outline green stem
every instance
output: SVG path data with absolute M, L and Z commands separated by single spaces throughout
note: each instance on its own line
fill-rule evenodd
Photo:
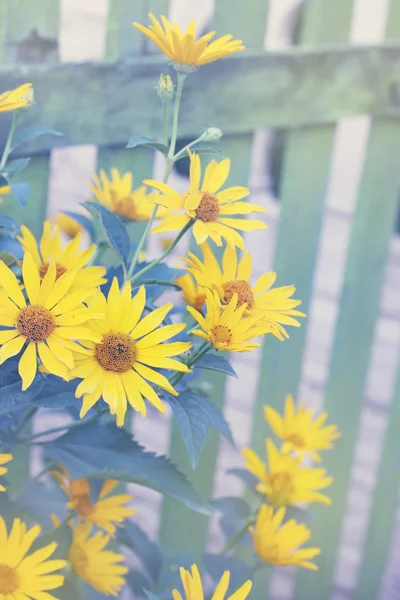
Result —
M 179 285 L 172 282 L 161 280 L 153 279 L 149 279 L 143 281 L 139 284 L 134 287 L 138 287 L 141 285 L 160 285 L 166 287 L 171 287 L 179 291 L 182 289 Z
M 205 341 L 199 348 L 197 352 L 190 358 L 186 364 L 186 366 L 191 367 L 203 356 L 211 349 L 212 345 L 209 341 Z M 179 383 L 182 379 L 186 373 L 179 372 L 174 374 L 169 381 L 170 381 L 171 385 L 175 385 Z
M 16 126 L 17 120 L 17 111 L 13 111 L 11 124 L 7 140 L 5 145 L 0 163 L 0 172 L 4 168 L 7 162 L 8 157 L 10 153 L 10 150 Z
M 173 159 L 175 152 L 177 138 L 178 124 L 179 112 L 182 95 L 183 88 L 187 75 L 182 73 L 178 72 L 177 77 L 177 88 L 174 107 L 173 114 L 171 141 L 168 155 L 169 159 Z
M 164 125 L 164 142 L 167 147 L 168 145 L 169 140 L 168 127 L 168 107 L 169 101 L 164 99 L 163 103 L 164 113 L 164 121 L 163 119 Z
M 22 417 L 16 428 L 16 434 L 17 434 L 21 431 L 37 412 L 38 408 L 34 406 L 31 406 L 26 409 L 26 411 Z
M 109 414 L 109 409 L 107 408 L 87 419 L 74 421 L 70 423 L 40 432 L 28 437 L 24 438 L 19 438 L 18 442 L 23 444 L 27 443 L 28 444 L 41 437 L 49 435 L 55 433 L 85 426 L 87 424 L 96 420 L 100 417 L 105 414 Z
M 206 134 L 206 132 L 202 132 L 204 133 L 196 139 L 185 146 L 176 154 L 174 156 L 174 162 L 178 160 L 184 156 L 187 150 L 191 148 L 194 144 L 198 143 L 203 140 Z
M 42 470 L 33 477 L 27 481 L 27 483 L 19 490 L 18 490 L 16 494 L 10 498 L 13 502 L 14 501 L 27 491 L 27 490 L 33 483 L 37 481 L 50 470 L 53 469 L 56 464 L 55 461 L 50 461 Z
M 227 543 L 222 549 L 219 554 L 223 555 L 235 547 L 238 542 L 248 530 L 249 527 L 255 523 L 255 518 L 253 517 L 246 520 L 244 524 L 234 536 Z

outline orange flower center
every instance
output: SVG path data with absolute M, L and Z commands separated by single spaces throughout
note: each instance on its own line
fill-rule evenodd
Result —
M 0 594 L 4 595 L 11 594 L 18 588 L 19 584 L 19 577 L 16 569 L 4 564 L 0 564 Z
M 223 287 L 224 292 L 224 301 L 227 305 L 231 300 L 235 292 L 238 296 L 237 308 L 238 306 L 239 308 L 242 304 L 247 303 L 247 308 L 251 308 L 254 303 L 254 298 L 250 284 L 244 280 L 234 280 L 223 283 Z
M 296 433 L 293 433 L 285 437 L 286 441 L 287 441 L 300 448 L 303 448 L 305 445 L 305 441 L 302 436 Z
M 213 327 L 211 331 L 212 342 L 213 342 L 215 348 L 219 350 L 223 350 L 227 348 L 230 344 L 232 340 L 232 333 L 230 329 L 225 326 L 218 325 Z
M 204 192 L 201 200 L 199 205 L 195 211 L 196 215 L 196 218 L 204 222 L 211 222 L 215 221 L 219 217 L 220 211 L 219 201 L 214 195 Z
M 292 477 L 289 473 L 285 472 L 278 472 L 270 475 L 268 479 L 269 479 L 269 484 L 271 489 L 268 495 L 269 498 L 272 503 L 277 506 L 282 506 L 290 503 L 292 496 L 294 492 L 294 486 Z
M 206 298 L 206 296 L 204 295 L 197 295 L 192 301 L 192 306 L 199 311 L 201 311 L 204 305 Z
M 91 502 L 90 493 L 90 488 L 88 480 L 85 478 L 81 478 L 76 480 L 71 483 L 71 507 L 78 513 L 82 516 L 86 517 L 90 516 L 93 512 L 94 508 Z
M 20 334 L 31 341 L 40 342 L 49 337 L 56 327 L 55 319 L 48 309 L 41 305 L 30 305 L 21 309 L 17 318 L 17 328 Z
M 56 264 L 56 280 L 67 271 L 67 268 L 59 264 Z M 44 264 L 40 266 L 39 271 L 40 277 L 43 279 L 47 273 L 49 267 L 49 263 L 44 263 Z
M 117 192 L 111 190 L 112 203 L 113 207 L 113 211 L 120 216 L 130 220 L 137 220 L 139 215 L 138 211 L 132 196 L 118 197 Z
M 132 366 L 136 358 L 136 352 L 135 343 L 129 335 L 122 333 L 110 331 L 103 336 L 102 342 L 96 345 L 95 350 L 95 357 L 98 363 L 106 370 L 117 372 L 124 372 L 129 370 Z

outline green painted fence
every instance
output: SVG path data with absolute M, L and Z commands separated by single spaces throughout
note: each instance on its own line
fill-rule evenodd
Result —
M 217 125 L 225 132 L 222 147 L 232 160 L 231 183 L 246 185 L 249 180 L 254 130 L 263 127 L 283 127 L 289 129 L 280 188 L 281 207 L 274 260 L 280 283 L 295 283 L 305 311 L 309 312 L 319 248 L 336 126 L 340 118 L 367 113 L 373 118 L 353 219 L 324 400 L 331 421 L 338 424 L 342 434 L 335 451 L 325 456 L 325 467 L 334 475 L 333 508 L 312 508 L 312 541 L 323 547 L 319 573 L 297 572 L 294 593 L 295 600 L 330 600 L 355 448 L 361 416 L 390 240 L 395 229 L 400 183 L 400 0 L 391 0 L 384 45 L 355 47 L 348 44 L 353 8 L 353 0 L 305 0 L 299 46 L 284 52 L 266 53 L 262 50 L 269 9 L 268 0 L 217 0 L 211 25 L 221 34 L 228 32 L 245 40 L 247 52 L 204 67 L 188 80 L 180 126 L 181 136 L 197 136 L 204 126 Z M 8 197 L 1 208 L 38 232 L 46 211 L 50 155 L 54 144 L 95 144 L 98 148 L 98 168 L 132 169 L 137 184 L 153 172 L 153 155 L 149 150 L 129 151 L 123 149 L 131 132 L 158 136 L 162 128 L 158 97 L 152 92 L 161 71 L 166 71 L 165 60 L 130 26 L 133 20 L 145 20 L 149 9 L 156 14 L 168 12 L 168 0 L 109 0 L 105 61 L 98 63 L 63 64 L 57 61 L 60 4 L 59 0 L 0 0 L 0 92 L 30 79 L 34 84 L 38 106 L 28 112 L 25 119 L 66 132 L 65 138 L 43 139 L 28 152 L 34 156 L 27 175 L 33 188 L 29 208 L 22 214 Z M 400 378 L 388 414 L 387 427 L 361 563 L 353 597 L 359 600 L 377 600 L 391 544 L 400 482 L 399 468 Z M 266 430 L 261 411 L 266 402 L 281 410 L 286 392 L 298 392 L 307 336 L 307 323 L 282 345 L 265 341 L 260 364 L 257 398 L 252 418 L 252 447 L 262 452 Z M 163 501 L 159 540 L 199 556 L 207 545 L 209 523 L 205 517 L 190 512 L 170 500 Z M 178 432 L 172 427 L 170 453 L 200 492 L 212 496 L 219 439 L 211 435 L 196 471 L 191 471 Z M 263 600 L 269 597 L 270 574 L 256 577 L 252 598 Z M 215 375 L 213 400 L 222 407 L 226 398 L 224 377 Z M 0 119 L 0 140 L 4 138 L 8 118 Z

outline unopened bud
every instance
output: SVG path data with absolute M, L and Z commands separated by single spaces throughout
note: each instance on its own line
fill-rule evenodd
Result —
M 205 132 L 202 138 L 203 141 L 210 142 L 218 142 L 221 138 L 223 135 L 223 133 L 219 128 L 215 127 L 209 127 Z
M 161 74 L 158 85 L 158 89 L 157 89 L 159 97 L 164 101 L 168 101 L 172 99 L 174 94 L 174 86 L 171 77 L 168 75 Z

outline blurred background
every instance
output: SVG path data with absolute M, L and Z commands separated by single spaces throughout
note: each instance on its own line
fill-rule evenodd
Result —
M 263 403 L 282 408 L 286 392 L 320 409 L 325 401 L 332 422 L 338 423 L 343 435 L 342 445 L 332 453 L 325 467 L 335 474 L 334 507 L 319 509 L 309 523 L 322 550 L 320 574 L 296 578 L 292 569 L 275 569 L 263 596 L 276 600 L 346 598 L 363 600 L 400 598 L 400 528 L 398 506 L 400 443 L 397 439 L 400 422 L 398 370 L 400 353 L 400 239 L 396 220 L 400 179 L 400 126 L 394 115 L 385 114 L 373 122 L 369 114 L 317 119 L 319 126 L 309 123 L 290 131 L 283 128 L 266 129 L 225 137 L 222 146 L 244 178 L 247 168 L 253 201 L 265 205 L 268 231 L 254 232 L 245 241 L 254 258 L 254 276 L 276 267 L 279 285 L 295 284 L 308 317 L 300 332 L 294 331 L 282 350 L 278 341 L 268 340 L 268 348 L 247 356 L 233 356 L 232 363 L 240 377 L 216 388 L 239 449 L 253 442 L 256 447 L 268 432 L 266 425 L 255 422 Z M 185 27 L 193 17 L 200 32 L 211 28 L 214 17 L 218 24 L 217 33 L 243 37 L 248 49 L 262 49 L 282 56 L 299 44 L 303 50 L 333 49 L 334 44 L 364 46 L 400 41 L 400 1 L 390 0 L 252 0 L 190 0 L 113 2 L 106 0 L 61 0 L 57 32 L 46 13 L 46 2 L 29 0 L 28 18 L 25 1 L 9 0 L 13 13 L 20 13 L 21 30 L 9 29 L 4 62 L 85 62 L 151 53 L 145 39 L 139 40 L 130 24 L 134 19 L 147 24 L 147 12 L 165 5 L 169 17 Z M 63 209 L 80 211 L 79 204 L 88 197 L 87 184 L 99 164 L 113 166 L 118 154 L 104 150 L 98 164 L 98 150 L 93 144 L 55 148 L 51 150 L 46 211 L 50 218 Z M 216 518 L 208 523 L 180 513 L 180 506 L 161 507 L 161 496 L 132 485 L 141 526 L 155 538 L 161 528 L 164 541 L 175 530 L 177 539 L 189 547 L 200 530 L 208 550 L 218 551 L 223 544 Z M 205 485 L 214 497 L 243 495 L 243 485 L 226 471 L 243 465 L 239 451 L 213 437 L 197 474 L 189 474 L 199 492 Z M 170 426 L 155 416 L 132 423 L 136 437 L 150 450 L 169 453 Z M 301 113 L 314 100 L 304 92 L 303 98 L 285 98 L 285 103 Z M 185 164 L 169 180 L 181 192 L 188 186 Z M 157 156 L 147 164 L 156 178 L 163 169 Z M 150 255 L 160 252 L 160 240 L 153 235 L 147 248 Z M 318 83 L 322 95 L 332 76 L 328 71 Z M 257 81 L 260 90 L 274 85 L 274 78 Z M 46 110 L 46 99 L 40 97 L 40 86 L 36 95 L 39 110 Z M 173 443 L 173 458 L 187 467 L 179 455 L 179 444 Z M 123 10 L 123 32 L 116 29 L 118 11 Z M 133 151 L 124 150 L 123 164 L 128 169 Z M 141 168 L 136 180 L 152 175 Z M 187 249 L 183 243 L 175 255 L 180 257 Z M 373 64 L 377 73 L 386 67 L 378 62 Z M 1 1 L 5 16 L 9 14 L 6 0 Z M 39 18 L 31 16 L 31 11 L 43 11 Z M 36 424 L 38 430 L 45 427 L 44 419 Z M 126 140 L 133 133 L 128 122 Z M 366 73 L 366 78 L 374 77 L 374 69 Z M 218 120 L 202 126 L 219 126 Z M 80 112 L 79 102 L 70 109 Z M 206 85 L 208 67 L 203 67 Z M 400 68 L 400 46 L 396 64 Z

